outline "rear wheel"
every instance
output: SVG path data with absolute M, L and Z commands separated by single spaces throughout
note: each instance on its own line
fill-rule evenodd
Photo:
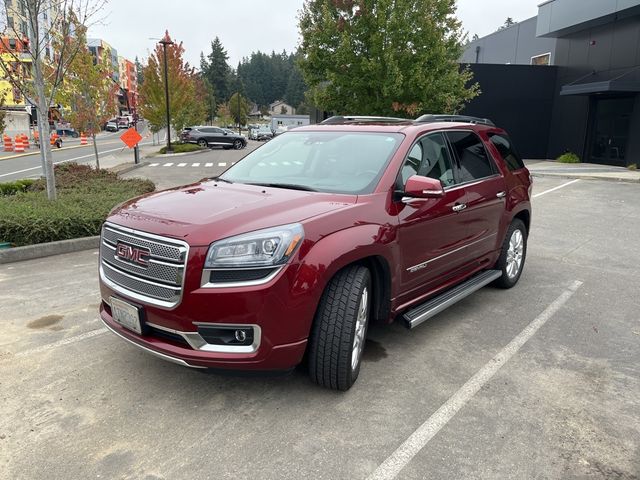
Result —
M 324 291 L 315 319 L 310 340 L 309 359 L 309 368 L 311 380 L 322 386 L 336 390 L 346 391 L 353 385 L 359 374 L 369 320 L 372 292 L 370 271 L 363 266 L 353 265 L 342 270 L 334 277 Z
M 200 147 L 204 148 L 208 147 L 208 143 L 205 138 L 200 138 L 197 143 Z
M 233 148 L 237 150 L 243 148 L 243 143 L 242 141 L 238 139 L 233 142 Z
M 516 285 L 522 273 L 525 262 L 527 250 L 527 230 L 523 222 L 519 219 L 514 219 L 509 228 L 503 244 L 501 253 L 495 268 L 502 271 L 502 276 L 494 282 L 499 287 L 507 289 Z

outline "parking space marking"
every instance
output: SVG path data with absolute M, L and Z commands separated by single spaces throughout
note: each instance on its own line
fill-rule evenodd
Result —
M 21 357 L 43 352 L 49 350 L 57 348 L 63 346 L 75 343 L 108 332 L 107 328 L 101 328 L 61 340 L 56 342 L 31 349 L 16 353 L 14 357 Z
M 159 163 L 152 163 L 147 166 L 151 167 L 155 167 L 159 165 Z
M 205 167 L 212 167 L 213 165 L 213 163 L 205 163 Z
M 177 164 L 177 167 L 184 167 L 188 164 L 186 163 L 181 163 Z
M 194 163 L 193 162 L 192 167 L 199 167 L 200 165 L 200 163 Z
M 222 162 L 218 163 L 218 166 L 221 167 L 226 167 L 227 165 L 227 163 L 225 162 Z
M 535 319 L 526 327 L 506 346 L 487 363 L 414 432 L 369 476 L 367 480 L 391 480 L 396 478 L 400 472 L 428 443 L 475 395 L 482 387 L 490 381 L 493 377 L 537 332 L 544 325 L 558 312 L 584 283 L 580 281 L 575 281 Z
M 534 195 L 533 196 L 532 198 L 537 198 L 539 197 L 558 190 L 564 188 L 568 186 L 576 183 L 580 181 L 580 179 L 576 179 L 568 182 L 559 186 L 553 188 Z
M 166 163 L 162 166 L 167 167 L 169 167 L 174 165 L 174 163 Z

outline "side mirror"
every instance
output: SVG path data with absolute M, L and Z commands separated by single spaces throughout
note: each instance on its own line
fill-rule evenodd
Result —
M 408 179 L 405 187 L 404 194 L 405 197 L 414 198 L 438 198 L 444 196 L 444 189 L 442 184 L 439 180 L 427 177 L 415 175 Z
M 229 134 L 225 131 L 223 132 L 225 136 Z

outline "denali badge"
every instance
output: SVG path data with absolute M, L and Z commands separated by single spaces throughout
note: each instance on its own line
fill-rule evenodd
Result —
M 118 241 L 116 249 L 116 256 L 120 259 L 141 266 L 148 266 L 150 253 L 150 250 L 140 247 L 138 247 L 119 242 Z

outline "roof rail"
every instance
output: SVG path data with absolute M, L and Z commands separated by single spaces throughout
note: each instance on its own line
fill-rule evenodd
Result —
M 415 122 L 422 123 L 449 122 L 457 122 L 464 123 L 481 124 L 491 126 L 496 126 L 490 119 L 469 116 L 461 115 L 426 114 L 420 117 Z
M 414 121 L 406 119 L 389 117 L 365 116 L 333 116 L 320 123 L 322 125 L 356 124 L 379 123 L 408 123 Z

